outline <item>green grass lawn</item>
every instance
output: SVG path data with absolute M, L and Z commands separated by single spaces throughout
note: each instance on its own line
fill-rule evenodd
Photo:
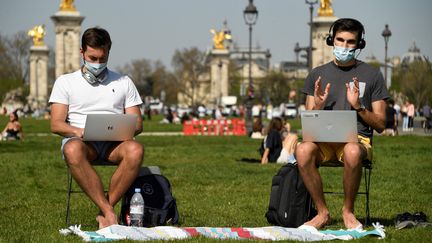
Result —
M 173 193 L 177 200 L 180 214 L 180 226 L 249 227 L 269 226 L 264 216 L 268 205 L 272 177 L 281 166 L 273 164 L 262 166 L 258 164 L 242 162 L 242 159 L 258 158 L 257 149 L 261 141 L 242 137 L 225 137 L 141 136 L 136 139 L 145 145 L 146 151 L 144 164 L 159 166 L 163 174 L 169 178 L 173 188 Z M 0 142 L 0 242 L 81 242 L 80 238 L 72 236 L 65 237 L 59 234 L 58 230 L 65 227 L 65 216 L 67 199 L 66 188 L 67 177 L 65 164 L 61 159 L 59 148 L 61 138 L 57 136 L 35 136 L 41 132 L 48 133 L 49 121 L 42 120 L 22 119 L 27 136 L 24 141 Z M 373 223 L 377 221 L 385 226 L 387 237 L 384 242 L 430 242 L 432 228 L 395 230 L 393 220 L 397 213 L 422 211 L 432 217 L 431 201 L 432 197 L 432 137 L 401 136 L 399 137 L 375 137 L 374 142 L 374 167 L 372 172 L 371 195 L 371 214 Z M 74 195 L 72 199 L 72 222 L 86 225 L 83 230 L 95 230 L 97 226 L 95 219 L 98 210 L 84 195 Z M 334 222 L 328 228 L 337 229 L 343 227 L 340 211 L 342 204 L 342 196 L 327 196 L 327 200 Z M 325 186 L 336 186 L 341 184 L 341 172 L 336 169 L 322 168 Z M 146 122 L 153 125 L 153 131 L 181 131 L 181 127 L 157 124 L 157 121 Z M 362 221 L 364 217 L 364 197 L 359 195 L 356 206 L 358 216 Z M 98 168 L 99 173 L 107 180 L 114 168 Z M 221 242 L 216 240 L 197 238 L 188 242 Z M 375 241 L 377 238 L 361 238 L 361 242 Z M 2 127 L 5 120 L 0 118 Z

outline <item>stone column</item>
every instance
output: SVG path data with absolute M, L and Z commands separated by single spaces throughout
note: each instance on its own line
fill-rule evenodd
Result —
M 221 97 L 228 96 L 228 75 L 229 55 L 229 51 L 225 49 L 211 49 L 210 73 L 210 100 L 209 104 L 214 105 L 215 109 L 219 105 L 221 101 Z
M 313 19 L 312 47 L 316 48 L 313 52 L 312 60 L 313 58 L 312 68 L 325 64 L 333 59 L 333 47 L 327 46 L 326 41 L 329 31 L 329 29 L 333 22 L 339 19 L 335 16 L 318 16 Z
M 58 11 L 55 15 L 50 18 L 54 21 L 55 28 L 56 40 L 55 53 L 55 57 L 56 67 L 55 72 L 56 78 L 63 74 L 72 72 L 78 70 L 80 67 L 80 52 L 81 24 L 85 17 L 81 16 L 78 11 Z
M 48 95 L 48 60 L 49 50 L 47 46 L 43 45 L 44 46 L 32 46 L 30 49 L 30 94 L 27 99 L 30 106 L 33 110 L 47 107 Z

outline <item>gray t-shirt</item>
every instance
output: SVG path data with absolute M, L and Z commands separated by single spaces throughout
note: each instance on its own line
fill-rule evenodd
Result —
M 389 97 L 382 74 L 379 70 L 361 61 L 357 60 L 356 64 L 350 67 L 338 67 L 333 61 L 313 69 L 306 79 L 303 91 L 306 95 L 314 96 L 314 85 L 319 76 L 321 76 L 321 87 L 324 89 L 327 83 L 331 83 L 330 92 L 327 100 L 325 104 L 324 110 L 351 110 L 353 109 L 346 99 L 346 88 L 345 84 L 353 81 L 353 77 L 357 77 L 359 82 L 360 96 L 360 101 L 370 112 L 372 109 L 372 102 L 380 100 L 387 100 Z M 357 116 L 358 124 L 358 133 L 367 137 L 372 137 L 373 131 L 368 124 L 364 122 L 360 116 Z

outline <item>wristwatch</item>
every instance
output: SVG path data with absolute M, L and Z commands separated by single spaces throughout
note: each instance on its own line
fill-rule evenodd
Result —
M 364 111 L 366 109 L 364 105 L 362 104 L 360 104 L 360 107 L 354 110 L 358 113 Z

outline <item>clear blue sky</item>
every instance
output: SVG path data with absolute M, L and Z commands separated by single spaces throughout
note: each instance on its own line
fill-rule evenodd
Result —
M 195 46 L 204 51 L 212 46 L 212 36 L 208 29 L 222 29 L 223 21 L 227 20 L 235 41 L 241 47 L 248 47 L 248 30 L 243 19 L 243 11 L 247 4 L 247 0 L 130 0 L 75 0 L 75 6 L 85 19 L 82 25 L 83 30 L 96 25 L 106 28 L 111 34 L 113 43 L 109 64 L 111 68 L 124 65 L 135 59 L 161 60 L 167 67 L 171 69 L 171 59 L 176 49 L 189 48 Z M 333 9 L 337 17 L 351 17 L 359 20 L 365 25 L 367 46 L 360 56 L 360 60 L 372 54 L 382 61 L 384 56 L 384 41 L 381 35 L 385 24 L 389 24 L 392 35 L 389 42 L 389 57 L 404 55 L 415 40 L 422 53 L 432 59 L 432 0 L 333 0 Z M 287 60 L 295 61 L 294 46 L 297 41 L 304 46 L 308 45 L 309 31 L 308 27 L 309 9 L 304 0 L 255 0 L 254 2 L 259 12 L 259 17 L 253 33 L 253 45 L 259 44 L 263 49 L 270 49 L 272 56 L 272 64 Z M 45 24 L 48 32 L 44 40 L 48 46 L 54 47 L 54 27 L 50 17 L 57 12 L 60 0 L 0 0 L 0 31 L 2 35 L 10 36 L 20 31 L 26 31 L 36 25 Z M 314 17 L 318 6 L 315 6 Z

